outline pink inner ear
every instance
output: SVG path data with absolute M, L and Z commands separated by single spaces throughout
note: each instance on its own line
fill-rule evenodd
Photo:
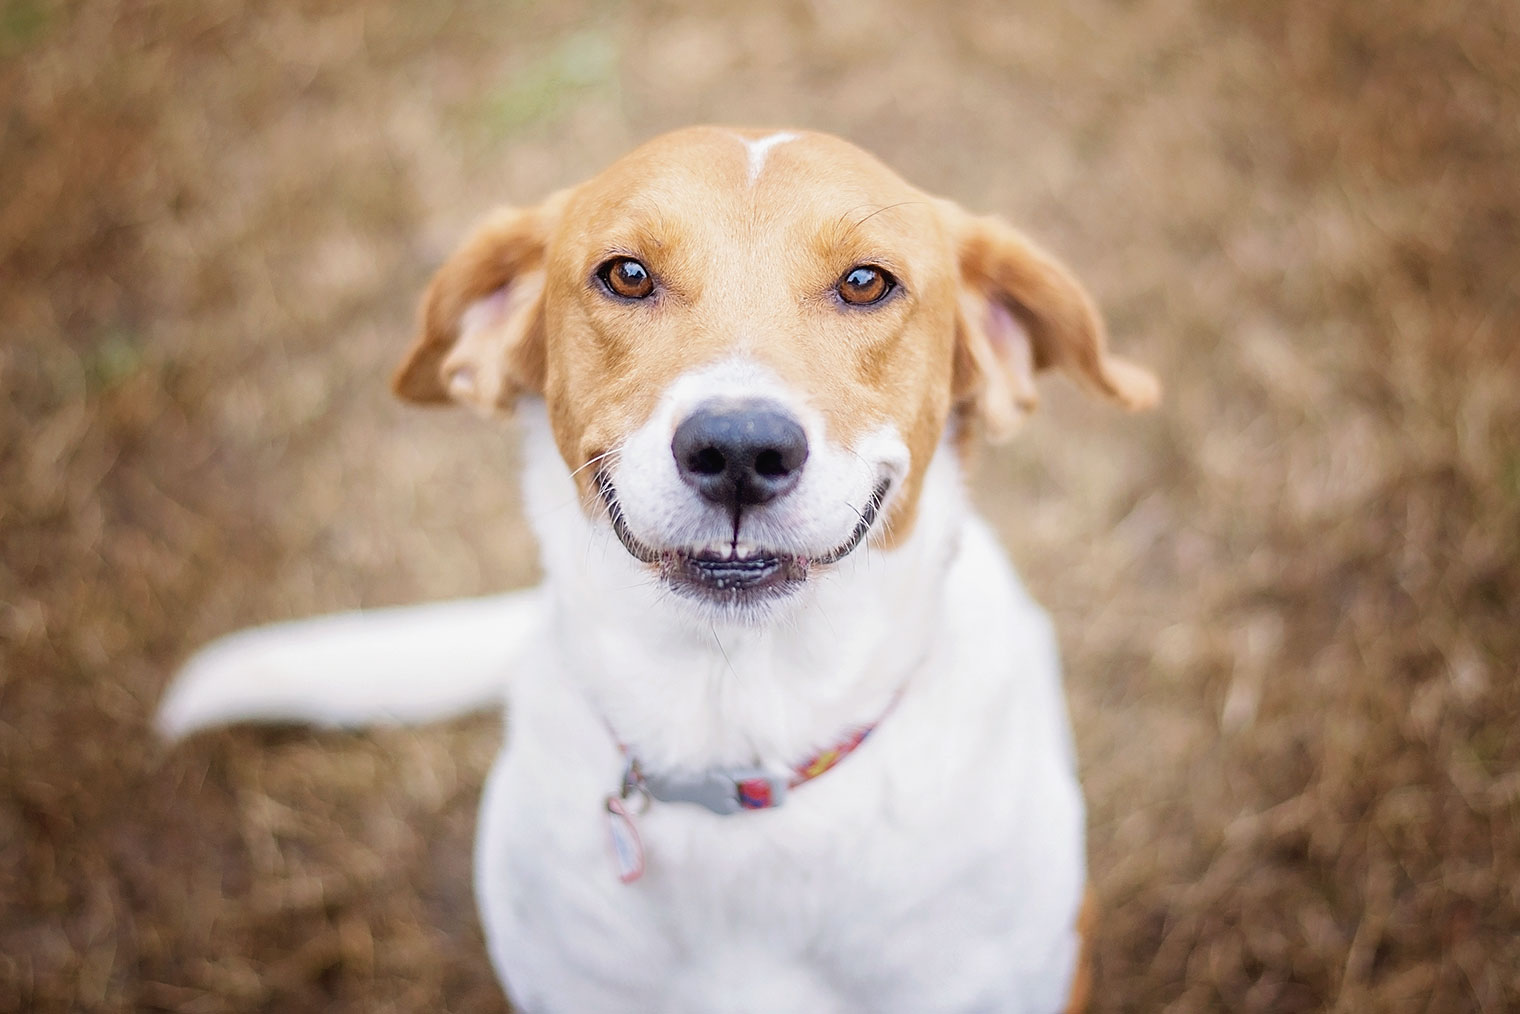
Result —
M 507 319 L 513 308 L 510 296 L 513 287 L 509 284 L 472 303 L 460 317 L 459 334 L 454 346 L 440 368 L 446 387 L 453 399 L 473 406 L 486 414 L 498 410 L 504 384 L 504 332 Z
M 997 299 L 988 299 L 985 332 L 995 355 L 1006 371 L 1015 403 L 1021 411 L 1028 412 L 1034 410 L 1038 399 L 1034 377 L 1036 365 L 1033 347 L 1026 327 L 1006 305 Z
M 461 337 L 499 323 L 506 311 L 508 291 L 511 286 L 507 285 L 499 288 L 490 294 L 472 303 L 460 317 L 460 333 Z

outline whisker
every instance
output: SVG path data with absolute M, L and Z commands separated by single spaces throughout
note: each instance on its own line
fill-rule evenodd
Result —
M 601 453 L 593 457 L 570 473 L 572 479 L 582 471 L 591 466 L 609 458 L 620 456 L 623 449 L 622 444 Z
M 922 204 L 922 201 L 906 200 L 878 208 L 853 223 L 849 231 L 846 235 L 858 228 L 871 218 L 878 214 L 898 208 L 910 205 Z
M 609 450 L 595 457 L 570 473 L 569 477 L 573 481 L 574 477 L 591 465 L 607 459 L 615 459 L 621 455 L 623 448 L 618 447 Z M 576 489 L 575 494 L 580 500 L 581 506 L 591 513 L 590 508 L 594 499 L 589 494 Z M 563 510 L 575 501 L 575 497 L 562 501 L 548 509 L 554 511 Z
M 726 650 L 717 631 L 715 622 L 710 624 L 710 631 L 713 637 L 714 641 L 723 657 L 729 672 L 735 680 L 739 679 L 738 673 L 734 668 Z

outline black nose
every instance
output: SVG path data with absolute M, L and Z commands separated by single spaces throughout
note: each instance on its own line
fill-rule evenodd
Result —
M 699 408 L 677 427 L 671 447 L 682 478 L 709 501 L 737 513 L 741 507 L 766 503 L 789 492 L 798 483 L 808 452 L 806 436 L 800 425 L 778 408 L 765 403 L 750 402 Z

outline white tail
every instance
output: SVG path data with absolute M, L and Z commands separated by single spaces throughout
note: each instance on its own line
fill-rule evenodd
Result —
M 162 735 L 176 739 L 204 727 L 242 721 L 294 721 L 332 727 L 428 722 L 500 704 L 511 667 L 543 615 L 541 591 L 537 588 L 496 596 L 346 613 L 250 629 L 219 639 L 195 654 L 176 675 L 159 709 L 157 724 Z

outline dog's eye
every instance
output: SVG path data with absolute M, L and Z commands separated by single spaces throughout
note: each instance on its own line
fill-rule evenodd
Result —
M 644 299 L 652 294 L 654 287 L 653 277 L 646 267 L 638 260 L 626 257 L 617 257 L 607 261 L 598 270 L 597 275 L 609 291 L 615 295 L 628 299 Z
M 854 305 L 868 305 L 877 303 L 896 287 L 896 280 L 882 269 L 869 265 L 859 265 L 846 272 L 836 285 L 836 291 L 845 302 Z

